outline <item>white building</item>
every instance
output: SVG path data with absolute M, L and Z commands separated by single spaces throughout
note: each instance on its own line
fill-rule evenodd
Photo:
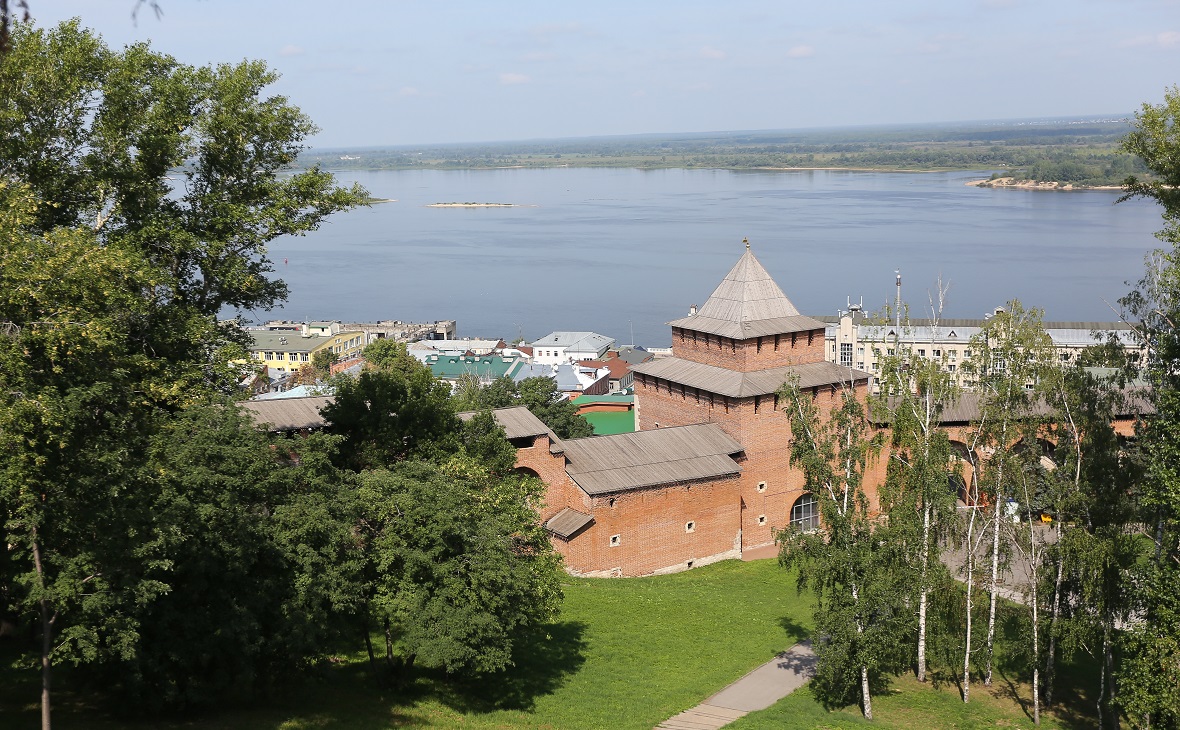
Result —
M 594 360 L 601 359 L 610 347 L 614 346 L 614 339 L 592 332 L 565 332 L 557 331 L 531 343 L 534 363 L 554 365 L 582 360 Z
M 962 374 L 962 364 L 972 358 L 971 340 L 980 333 L 986 319 L 941 319 L 936 328 L 931 320 L 912 320 L 899 331 L 895 324 L 879 322 L 854 309 L 841 315 L 838 320 L 830 317 L 818 317 L 828 324 L 825 335 L 825 356 L 828 361 L 875 374 L 872 385 L 876 389 L 881 369 L 881 360 L 892 352 L 895 342 L 921 357 L 940 361 L 947 372 L 952 373 L 960 386 L 969 388 L 975 385 Z M 1128 326 L 1122 323 L 1098 322 L 1043 322 L 1062 363 L 1072 363 L 1084 349 L 1114 336 L 1129 353 L 1141 350 Z

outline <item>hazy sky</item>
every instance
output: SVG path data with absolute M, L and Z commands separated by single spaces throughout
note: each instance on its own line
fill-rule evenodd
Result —
M 134 0 L 28 0 L 36 20 L 44 25 L 77 15 L 114 45 L 150 39 L 156 49 L 193 64 L 263 58 L 284 75 L 274 89 L 298 103 L 323 130 L 311 142 L 320 147 L 480 141 L 642 133 L 767 129 L 1127 113 L 1146 101 L 1161 102 L 1165 87 L 1180 82 L 1180 0 L 797 0 L 529 2 L 400 2 L 392 0 L 161 0 L 162 18 L 143 8 L 133 24 Z

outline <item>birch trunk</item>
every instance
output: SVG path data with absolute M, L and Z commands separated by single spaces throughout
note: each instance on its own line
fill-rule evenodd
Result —
M 987 642 L 987 661 L 984 682 L 985 686 L 990 686 L 992 682 L 994 649 L 995 623 L 998 587 L 1001 516 L 1001 496 L 1006 458 L 1002 456 L 999 464 L 993 497 L 995 502 L 991 570 L 990 599 Z M 1007 427 L 1006 419 L 1001 429 L 1000 449 L 1006 449 L 1007 445 L 1006 433 Z
M 967 536 L 965 561 L 967 574 L 966 609 L 966 630 L 965 653 L 963 667 L 963 700 L 965 704 L 969 701 L 970 687 L 970 662 L 972 647 L 972 625 L 974 561 L 973 556 L 974 549 L 973 538 L 973 531 L 976 514 L 975 506 L 973 504 L 970 518 Z
M 921 589 L 919 605 L 919 628 L 917 658 L 917 679 L 921 682 L 926 682 L 926 642 L 927 610 L 929 589 L 927 583 L 930 548 L 931 514 L 931 507 L 927 501 L 924 509 L 922 562 L 921 579 Z
M 873 719 L 872 708 L 867 667 L 863 665 L 861 667 L 861 680 L 863 699 L 863 705 L 864 717 L 870 721 Z
M 1050 622 L 1048 654 L 1046 658 L 1045 701 L 1046 705 L 1050 705 L 1052 701 L 1055 666 L 1056 640 L 1056 635 L 1060 612 L 1060 596 L 1063 577 L 1064 557 L 1061 552 L 1061 525 L 1060 514 L 1055 521 L 1055 529 L 1057 549 L 1057 562 Z

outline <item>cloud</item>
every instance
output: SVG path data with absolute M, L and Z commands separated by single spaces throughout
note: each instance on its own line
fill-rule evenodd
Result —
M 297 45 L 289 44 L 282 47 L 279 51 L 279 55 L 286 57 L 302 55 L 305 52 L 303 48 Z
M 406 86 L 401 88 L 398 92 L 399 96 L 406 97 L 412 97 L 421 96 L 422 94 L 418 88 L 410 86 Z
M 792 58 L 805 58 L 813 56 L 815 51 L 814 47 L 809 45 L 799 45 L 791 48 L 787 51 L 787 57 Z
M 516 73 L 501 73 L 499 76 L 499 83 L 502 85 L 517 85 L 530 83 L 532 79 L 527 75 Z
M 699 55 L 702 59 L 717 60 L 723 60 L 727 58 L 727 55 L 725 51 L 709 46 L 705 46 L 700 50 Z
M 544 51 L 525 53 L 519 59 L 524 62 L 544 62 L 556 60 L 558 57 L 556 53 Z
M 647 92 L 644 90 L 637 90 L 633 92 L 629 95 L 633 98 L 643 98 L 647 96 Z
M 1138 47 L 1153 46 L 1165 48 L 1180 46 L 1180 32 L 1174 31 L 1164 31 L 1156 34 L 1135 36 L 1119 44 L 1123 47 Z

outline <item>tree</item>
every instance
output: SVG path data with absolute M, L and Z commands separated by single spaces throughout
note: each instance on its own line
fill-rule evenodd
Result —
M 890 528 L 907 536 L 900 544 L 915 546 L 908 559 L 919 579 L 913 584 L 918 610 L 916 673 L 919 681 L 925 681 L 927 669 L 927 617 L 932 590 L 947 583 L 948 576 L 940 558 L 942 541 L 951 531 L 956 518 L 955 497 L 948 487 L 957 480 L 956 458 L 946 431 L 941 426 L 942 412 L 959 398 L 959 389 L 948 367 L 947 355 L 934 359 L 925 358 L 904 342 L 905 333 L 911 330 L 910 322 L 904 321 L 892 347 L 893 354 L 882 361 L 882 395 L 873 405 L 884 413 L 891 427 L 891 457 L 882 496 L 882 511 L 888 514 Z M 939 285 L 937 305 L 931 301 L 933 338 L 939 338 L 944 289 Z
M 972 453 L 986 452 L 979 477 L 980 489 L 990 502 L 992 536 L 987 654 L 984 683 L 990 686 L 992 677 L 997 602 L 1001 567 L 1006 561 L 1005 551 L 1011 542 L 1002 539 L 1006 529 L 1004 511 L 1008 505 L 1018 503 L 1020 495 L 1015 488 L 1019 476 L 1039 458 L 1038 440 L 1045 416 L 1037 410 L 1042 388 L 1056 366 L 1052 342 L 1042 325 L 1040 310 L 1026 310 L 1019 301 L 1012 301 L 987 321 L 971 344 L 976 356 L 963 367 L 977 380 L 979 411 L 978 421 L 973 425 Z M 1039 511 L 1039 505 L 1025 502 L 1024 509 Z
M 538 480 L 513 474 L 499 476 L 469 458 L 458 457 L 441 464 L 405 461 L 390 469 L 364 472 L 358 500 L 367 507 L 360 527 L 372 578 L 368 586 L 370 616 L 385 628 L 387 660 L 393 663 L 395 651 L 400 652 L 399 666 L 406 669 L 416 663 L 453 672 L 489 673 L 503 669 L 512 664 L 512 651 L 520 634 L 553 617 L 560 603 L 559 557 L 553 550 L 533 511 L 544 489 Z
M 13 31 L 11 51 L 0 64 L 0 305 L 0 515 L 6 529 L 3 592 L 19 615 L 40 625 L 43 727 L 50 726 L 50 673 L 54 660 L 85 662 L 133 654 L 138 640 L 128 607 L 155 601 L 165 588 L 135 569 L 148 535 L 129 529 L 145 508 L 144 482 L 128 477 L 143 465 L 150 433 L 168 415 L 217 391 L 233 392 L 238 373 L 229 363 L 243 355 L 244 331 L 216 319 L 224 307 L 269 307 L 285 295 L 285 285 L 271 277 L 264 246 L 277 236 L 313 230 L 327 214 L 361 203 L 363 190 L 335 188 L 331 176 L 318 170 L 279 176 L 292 161 L 313 125 L 283 98 L 262 96 L 276 75 L 257 62 L 203 69 L 186 66 L 139 43 L 115 52 L 75 22 L 45 32 L 22 23 Z M 180 169 L 181 185 L 169 180 Z
M 407 354 L 404 344 L 379 339 L 365 348 L 364 353 L 368 366 L 356 379 L 346 378 L 337 381 L 334 401 L 322 410 L 331 431 L 345 437 L 340 452 L 341 465 L 356 471 L 388 467 L 406 458 L 433 459 L 453 453 L 458 447 L 459 422 L 451 401 L 449 385 L 435 378 L 429 368 Z
M 593 435 L 593 428 L 585 418 L 579 414 L 577 406 L 556 389 L 556 381 L 550 377 L 542 376 L 527 378 L 517 383 L 506 377 L 501 377 L 486 384 L 481 383 L 475 376 L 462 377 L 456 386 L 454 397 L 457 410 L 462 411 L 503 408 L 518 405 L 525 406 L 560 438 L 581 438 Z
M 354 536 L 356 482 L 331 464 L 339 438 L 316 433 L 295 443 L 263 434 L 232 402 L 216 402 L 187 408 L 154 433 L 142 477 L 148 503 L 133 528 L 153 538 L 142 546 L 144 578 L 167 588 L 159 596 L 128 611 L 140 639 L 133 654 L 109 659 L 98 677 L 101 685 L 135 711 L 190 710 L 229 700 L 241 701 L 280 685 L 300 667 L 339 645 L 343 627 L 359 611 L 361 554 Z
M 780 564 L 789 569 L 798 568 L 798 589 L 810 587 L 816 595 L 814 647 L 819 658 L 813 688 L 826 704 L 842 704 L 859 699 L 865 718 L 872 719 L 872 690 L 881 687 L 887 674 L 901 670 L 908 655 L 896 637 L 910 633 L 910 612 L 904 604 L 906 571 L 888 527 L 872 524 L 862 483 L 865 466 L 879 445 L 867 437 L 868 424 L 864 408 L 853 386 L 843 388 L 825 416 L 816 402 L 818 395 L 789 382 L 779 391 L 791 423 L 791 465 L 803 471 L 805 487 L 818 497 L 822 523 L 819 532 L 807 533 L 789 529 L 781 534 Z
M 1154 200 L 1163 207 L 1164 228 L 1155 235 L 1167 246 L 1148 255 L 1145 274 L 1137 289 L 1121 300 L 1124 321 L 1131 323 L 1148 356 L 1143 371 L 1151 386 L 1148 396 L 1154 413 L 1145 418 L 1139 437 L 1145 471 L 1140 490 L 1140 516 L 1154 545 L 1150 555 L 1136 566 L 1130 603 L 1140 620 L 1133 625 L 1120 642 L 1125 658 L 1116 676 L 1120 704 L 1135 727 L 1175 727 L 1180 725 L 1180 545 L 1180 377 L 1180 265 L 1180 194 L 1176 187 L 1180 179 L 1180 86 L 1166 90 L 1163 105 L 1145 104 L 1136 115 L 1135 128 L 1124 141 L 1124 149 L 1142 159 L 1156 180 L 1126 179 L 1124 199 L 1139 196 Z
M 557 390 L 554 378 L 541 376 L 523 379 L 518 385 L 519 401 L 551 429 L 559 438 L 566 439 L 587 437 L 593 435 L 593 427 L 578 412 L 577 406 Z

